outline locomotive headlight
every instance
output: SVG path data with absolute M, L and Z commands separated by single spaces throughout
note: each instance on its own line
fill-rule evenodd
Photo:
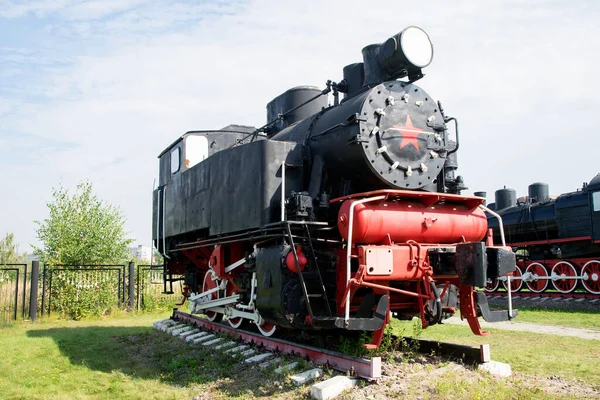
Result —
M 380 46 L 379 53 L 379 60 L 381 65 L 390 76 L 403 75 L 408 71 L 409 76 L 412 71 L 420 73 L 420 69 L 426 67 L 431 63 L 433 56 L 433 46 L 427 33 L 423 30 L 415 26 L 410 26 L 399 33 L 391 37 Z
M 431 62 L 433 57 L 433 47 L 429 37 L 425 31 L 417 27 L 411 26 L 402 31 L 400 35 L 400 46 L 403 54 L 410 63 L 416 67 L 421 68 L 428 66 Z

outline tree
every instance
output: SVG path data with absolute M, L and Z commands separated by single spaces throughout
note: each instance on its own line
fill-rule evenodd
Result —
M 129 257 L 128 247 L 132 241 L 124 229 L 125 218 L 120 209 L 98 199 L 92 190 L 92 186 L 90 182 L 85 181 L 78 184 L 75 192 L 72 196 L 68 190 L 61 186 L 53 189 L 52 194 L 53 200 L 47 204 L 49 211 L 49 217 L 41 222 L 35 221 L 38 226 L 37 233 L 38 239 L 42 243 L 41 247 L 34 247 L 34 252 L 39 255 L 41 262 L 52 264 L 119 264 L 125 262 Z
M 14 243 L 14 233 L 7 233 L 5 237 L 0 241 L 0 264 L 4 265 L 7 264 L 18 264 L 25 263 L 27 258 L 25 253 L 19 252 L 19 248 L 18 244 Z

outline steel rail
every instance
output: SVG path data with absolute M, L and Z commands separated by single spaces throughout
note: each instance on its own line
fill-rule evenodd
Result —
M 266 337 L 260 334 L 234 328 L 228 325 L 209 321 L 198 316 L 184 313 L 174 308 L 172 319 L 193 324 L 197 326 L 211 331 L 227 333 L 247 343 L 260 346 L 264 349 L 309 359 L 318 365 L 326 365 L 340 372 L 349 373 L 368 380 L 376 380 L 381 378 L 382 368 L 382 362 L 380 357 L 373 357 L 369 359 L 355 357 L 332 351 L 318 348 L 272 337 Z M 394 335 L 393 340 L 402 341 L 416 351 L 425 354 L 435 353 L 439 355 L 461 359 L 465 362 L 479 364 L 491 361 L 490 344 L 483 344 L 478 347 L 407 337 L 401 338 Z
M 381 377 L 381 357 L 373 357 L 369 359 L 354 357 L 331 351 L 310 346 L 299 344 L 284 340 L 270 337 L 266 337 L 260 334 L 234 328 L 228 325 L 212 322 L 197 316 L 184 313 L 174 308 L 172 319 L 193 324 L 200 327 L 213 331 L 228 333 L 235 337 L 239 338 L 245 342 L 261 346 L 266 349 L 309 359 L 317 365 L 326 365 L 338 371 L 345 372 L 349 371 L 362 378 L 370 380 L 375 380 Z
M 533 292 L 513 292 L 512 294 L 513 298 L 525 297 L 544 298 L 553 298 L 574 299 L 578 299 L 593 300 L 600 299 L 600 295 L 592 294 L 588 292 L 573 292 L 569 293 L 553 292 L 543 292 L 539 293 Z M 486 297 L 507 297 L 507 291 L 486 292 Z

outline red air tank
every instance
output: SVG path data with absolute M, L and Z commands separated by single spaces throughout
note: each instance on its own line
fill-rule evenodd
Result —
M 353 235 L 353 243 L 373 244 L 383 242 L 389 233 L 392 242 L 404 242 L 411 240 L 421 243 L 450 243 L 479 241 L 485 236 L 487 229 L 487 220 L 485 214 L 481 209 L 469 207 L 463 204 L 440 203 L 430 206 L 426 206 L 421 203 L 407 200 L 400 201 L 390 201 L 379 203 L 371 203 L 357 204 L 354 208 Z M 348 240 L 349 210 L 353 200 L 346 200 L 342 205 L 338 214 L 338 227 L 343 239 Z

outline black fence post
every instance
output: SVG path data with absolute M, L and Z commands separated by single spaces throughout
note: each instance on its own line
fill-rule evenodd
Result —
M 134 311 L 135 293 L 135 279 L 134 281 L 135 267 L 134 262 L 129 262 L 129 273 L 128 277 L 129 297 L 129 311 Z
M 28 270 L 27 265 L 25 262 L 24 267 L 23 287 L 22 300 L 22 319 L 25 319 L 25 313 L 26 293 L 27 274 Z
M 34 260 L 32 263 L 31 278 L 30 299 L 29 318 L 33 321 L 35 321 L 37 316 L 38 287 L 39 275 L 39 261 Z
M 47 265 L 48 264 L 44 264 L 42 278 L 42 294 L 41 311 L 40 315 L 43 317 L 44 316 L 45 308 L 46 288 Z
M 14 300 L 15 304 L 14 313 L 14 318 L 15 322 L 17 320 L 18 308 L 18 302 L 19 278 L 19 270 L 18 268 L 15 270 L 16 274 L 15 291 Z

